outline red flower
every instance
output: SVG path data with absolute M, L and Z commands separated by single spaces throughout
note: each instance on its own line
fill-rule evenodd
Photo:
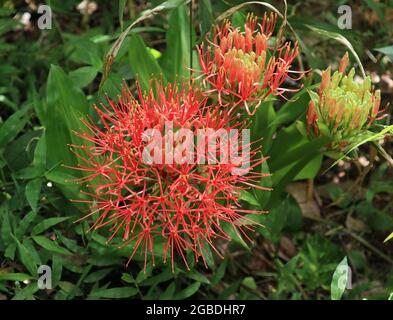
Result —
M 85 176 L 77 181 L 81 183 L 87 183 L 91 191 L 87 193 L 91 200 L 83 201 L 91 204 L 91 210 L 85 217 L 96 217 L 92 229 L 97 229 L 107 225 L 111 225 L 112 235 L 110 241 L 120 232 L 126 244 L 130 243 L 134 246 L 129 262 L 138 250 L 144 254 L 145 264 L 150 256 L 154 265 L 154 243 L 163 241 L 164 263 L 170 255 L 173 269 L 176 251 L 187 266 L 186 252 L 193 251 L 197 261 L 200 256 L 206 264 L 203 250 L 207 245 L 220 254 L 214 243 L 216 238 L 229 239 L 229 235 L 223 230 L 222 223 L 226 222 L 232 225 L 236 232 L 246 235 L 245 231 L 251 228 L 249 221 L 243 214 L 260 214 L 260 211 L 240 209 L 240 190 L 252 188 L 267 189 L 260 186 L 260 180 L 265 174 L 251 171 L 266 160 L 260 157 L 259 147 L 250 152 L 250 172 L 245 175 L 233 174 L 234 170 L 240 170 L 244 156 L 243 151 L 253 144 L 236 144 L 230 155 L 241 154 L 240 160 L 231 162 L 209 161 L 221 151 L 217 145 L 207 156 L 204 163 L 194 155 L 198 147 L 192 147 L 192 157 L 179 151 L 177 146 L 185 141 L 177 141 L 176 137 L 181 128 L 189 129 L 196 134 L 197 130 L 211 129 L 215 131 L 247 128 L 247 124 L 218 107 L 208 106 L 200 91 L 184 85 L 179 89 L 171 85 L 164 89 L 158 85 L 155 96 L 152 88 L 147 95 L 143 95 L 138 84 L 138 101 L 133 97 L 128 89 L 123 89 L 123 94 L 116 103 L 108 99 L 108 106 L 96 107 L 101 124 L 94 124 L 91 120 L 83 122 L 88 130 L 76 134 L 86 141 L 83 146 L 72 145 L 71 150 L 85 163 L 74 168 L 84 172 Z M 165 157 L 158 152 L 159 157 L 150 150 L 146 153 L 146 147 L 154 141 L 163 143 L 153 151 L 164 151 Z M 167 155 L 187 160 L 182 163 L 168 161 Z M 224 141 L 224 145 L 235 141 L 240 136 L 233 136 Z M 167 142 L 172 139 L 175 141 L 174 150 Z M 155 140 L 157 133 L 164 135 L 162 139 Z M 146 154 L 151 161 L 154 157 L 156 162 L 150 163 L 146 161 Z M 212 141 L 208 136 L 204 142 Z M 149 133 L 146 129 L 156 129 Z M 193 135 L 189 145 L 195 140 Z M 172 127 L 168 131 L 168 122 Z
M 218 101 L 223 104 L 223 100 L 234 102 L 234 106 L 243 103 L 248 113 L 253 115 L 260 103 L 270 95 L 277 95 L 282 96 L 284 92 L 293 90 L 283 88 L 282 84 L 288 76 L 293 61 L 298 53 L 298 47 L 296 43 L 291 49 L 291 44 L 287 42 L 276 49 L 270 46 L 271 36 L 275 28 L 276 14 L 271 14 L 269 18 L 265 15 L 262 23 L 257 25 L 257 18 L 249 14 L 243 32 L 235 28 L 226 20 L 221 28 L 217 27 L 213 40 L 206 50 L 203 44 L 197 47 L 200 61 L 203 82 L 212 88 L 208 93 L 216 92 L 218 96 Z M 255 108 L 250 112 L 250 106 Z

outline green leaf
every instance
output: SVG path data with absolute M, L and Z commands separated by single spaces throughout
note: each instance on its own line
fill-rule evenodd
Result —
M 136 77 L 140 82 L 141 88 L 146 91 L 150 88 L 150 80 L 154 78 L 158 79 L 163 73 L 155 58 L 151 54 L 140 36 L 131 32 L 129 44 L 129 55 L 130 65 L 133 72 Z M 163 79 L 165 83 L 165 78 L 163 78 Z
M 47 238 L 43 236 L 32 236 L 32 239 L 39 245 L 45 249 L 51 252 L 64 255 L 71 255 L 72 253 L 66 249 L 61 247 L 54 241 Z
M 23 300 L 32 299 L 33 296 L 35 292 L 36 292 L 39 290 L 37 282 L 34 282 L 29 285 L 16 293 L 12 300 Z
M 138 292 L 137 288 L 131 287 L 119 287 L 121 288 L 100 289 L 94 291 L 90 293 L 88 298 L 93 299 L 105 298 L 112 299 L 120 299 L 129 298 L 136 295 Z
M 0 206 L 0 215 L 1 219 L 0 230 L 1 238 L 2 238 L 5 245 L 7 245 L 13 243 L 12 231 L 12 227 L 10 219 L 10 211 L 7 205 L 5 203 Z
M 350 274 L 350 268 L 347 261 L 347 257 L 345 257 L 339 264 L 335 270 L 333 276 L 331 284 L 331 299 L 334 300 L 340 300 L 347 286 L 351 272 Z
M 119 0 L 118 9 L 119 21 L 122 32 L 123 30 L 123 16 L 126 3 L 126 0 Z
M 62 260 L 61 256 L 57 255 L 58 254 L 53 254 L 52 259 L 52 284 L 53 288 L 55 288 L 61 280 L 62 270 L 63 269 Z
M 4 157 L 7 162 L 9 168 L 13 171 L 17 171 L 30 165 L 33 159 L 34 155 L 34 149 L 36 148 L 39 137 L 42 133 L 42 130 L 32 130 L 24 133 L 9 143 L 7 145 L 4 149 Z
M 37 211 L 35 211 L 33 210 L 24 216 L 22 220 L 20 220 L 19 224 L 15 233 L 15 236 L 19 239 L 21 239 L 25 234 L 29 226 L 34 220 L 37 216 Z
M 255 290 L 257 289 L 257 285 L 254 278 L 252 277 L 245 277 L 242 282 L 243 285 L 251 289 Z
M 226 259 L 222 261 L 222 262 L 215 272 L 213 274 L 211 281 L 212 286 L 216 286 L 221 280 L 224 276 L 227 268 L 228 263 L 228 259 Z
M 168 300 L 172 299 L 174 294 L 175 294 L 176 286 L 175 282 L 171 282 L 163 293 L 159 295 L 159 299 L 162 300 Z
M 24 265 L 31 275 L 36 275 L 37 273 L 37 266 L 31 258 L 31 255 L 29 251 L 15 236 L 11 234 L 17 245 L 18 251 L 22 264 Z
M 77 163 L 75 156 L 68 150 L 68 144 L 81 142 L 72 132 L 73 130 L 78 131 L 82 125 L 79 119 L 88 114 L 88 106 L 87 101 L 81 89 L 74 86 L 71 80 L 59 66 L 51 65 L 47 83 L 47 106 L 45 114 L 44 124 L 46 128 L 47 156 L 48 167 L 58 166 L 60 164 L 72 165 Z M 58 167 L 57 170 L 67 170 Z
M 245 190 L 241 190 L 240 193 L 240 199 L 247 202 L 248 203 L 254 206 L 255 206 L 259 207 L 260 205 L 258 201 L 255 197 L 251 192 Z
M 30 280 L 34 278 L 30 275 L 22 273 L 0 273 L 0 281 L 21 281 Z
M 0 147 L 3 147 L 14 139 L 18 134 L 22 130 L 29 119 L 27 112 L 30 108 L 30 105 L 26 105 L 26 106 L 12 114 L 0 127 Z
M 320 169 L 322 164 L 323 156 L 324 155 L 320 154 L 316 156 L 296 175 L 297 176 L 293 179 L 295 180 L 314 179 L 317 175 Z
M 71 218 L 69 217 L 51 217 L 53 218 L 49 218 L 42 221 L 40 223 L 33 227 L 31 234 L 31 235 L 35 235 L 39 234 L 53 226 L 57 224 L 67 220 Z
M 45 130 L 44 130 L 38 142 L 34 151 L 33 167 L 34 166 L 35 167 L 44 169 L 46 166 L 46 135 Z
M 170 268 L 166 268 L 164 271 L 155 276 L 149 278 L 143 281 L 142 283 L 138 282 L 140 286 L 149 286 L 156 285 L 163 282 L 170 280 L 174 278 L 174 274 L 172 272 Z
M 201 0 L 198 2 L 199 8 L 199 12 L 198 12 L 201 29 L 201 34 L 204 34 L 211 30 L 212 26 L 214 22 L 213 11 L 212 7 L 211 2 L 210 0 Z
M 85 283 L 96 283 L 107 276 L 113 269 L 111 268 L 106 268 L 104 269 L 103 269 L 93 272 L 87 276 L 86 277 L 84 280 Z
M 177 79 L 181 80 L 182 77 L 188 77 L 190 72 L 187 68 L 191 67 L 191 49 L 194 44 L 195 36 L 194 32 L 190 33 L 190 23 L 188 14 L 184 5 L 182 5 L 172 11 L 169 19 L 166 37 L 167 41 L 167 48 L 163 55 L 162 62 L 164 68 L 167 76 L 170 81 Z
M 194 283 L 190 285 L 181 291 L 176 294 L 174 298 L 176 300 L 180 300 L 188 298 L 192 296 L 199 290 L 201 283 L 199 282 L 194 282 Z
M 233 223 L 230 223 L 225 221 L 221 223 L 221 226 L 224 232 L 229 235 L 230 239 L 244 248 L 248 250 L 250 250 L 249 246 L 248 245 L 244 240 L 239 230 L 236 228 L 235 227 Z
M 255 115 L 252 124 L 251 131 L 251 135 L 252 140 L 250 141 L 255 141 L 262 138 L 263 148 L 263 152 L 269 152 L 273 140 L 272 137 L 276 128 L 270 125 L 276 118 L 276 112 L 273 105 L 273 101 L 272 100 L 266 101 L 261 104 L 258 108 Z
M 82 88 L 86 86 L 92 82 L 95 78 L 97 76 L 98 70 L 96 67 L 92 66 L 86 66 L 79 68 L 69 73 L 69 77 L 71 80 L 74 86 L 79 87 L 77 88 Z
M 197 281 L 201 283 L 210 284 L 210 282 L 208 278 L 204 275 L 194 270 L 189 270 L 191 271 L 185 271 L 186 276 L 191 279 Z
M 393 45 L 389 46 L 380 48 L 373 49 L 375 50 L 382 53 L 387 56 L 392 60 L 393 60 Z
M 42 182 L 42 178 L 37 178 L 28 182 L 25 189 L 25 193 L 26 199 L 30 206 L 33 210 L 35 212 L 37 212 L 39 197 L 40 197 Z
M 278 128 L 281 124 L 292 122 L 298 118 L 298 117 L 307 112 L 308 106 L 310 99 L 309 92 L 312 93 L 314 89 L 315 89 L 320 85 L 315 83 L 315 85 L 303 88 L 303 89 L 295 94 L 290 100 L 283 104 L 277 112 L 277 115 L 272 122 L 269 123 L 269 127 Z

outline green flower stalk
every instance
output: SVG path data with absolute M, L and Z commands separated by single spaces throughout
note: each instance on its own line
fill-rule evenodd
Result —
M 355 71 L 353 67 L 347 75 L 345 71 L 349 62 L 348 54 L 346 53 L 340 62 L 339 70 L 335 72 L 331 76 L 331 66 L 322 72 L 322 78 L 318 93 L 310 91 L 311 98 L 307 114 L 308 130 L 313 127 L 315 135 L 325 134 L 329 135 L 334 139 L 329 149 L 341 152 L 347 150 L 348 146 L 357 141 L 360 136 L 365 133 L 374 121 L 379 119 L 381 96 L 380 90 L 373 90 L 370 77 L 368 75 L 361 84 L 354 81 Z

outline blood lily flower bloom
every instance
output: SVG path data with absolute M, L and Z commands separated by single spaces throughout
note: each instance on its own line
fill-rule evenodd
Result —
M 237 149 L 233 150 L 239 157 L 240 161 L 222 163 L 218 161 L 207 161 L 203 163 L 195 161 L 185 161 L 169 162 L 165 160 L 149 163 L 145 162 L 146 148 L 157 135 L 151 135 L 151 129 L 164 135 L 164 139 L 175 139 L 175 145 L 180 145 L 183 141 L 176 140 L 177 133 L 183 128 L 195 130 L 200 129 L 224 130 L 243 129 L 248 124 L 230 115 L 227 111 L 207 105 L 207 100 L 200 91 L 188 85 L 177 87 L 169 84 L 165 89 L 159 84 L 155 95 L 152 88 L 147 94 L 143 94 L 138 84 L 138 98 L 134 98 L 128 89 L 124 89 L 120 98 L 115 102 L 108 99 L 108 105 L 96 108 L 101 124 L 96 124 L 91 120 L 82 120 L 87 130 L 75 134 L 86 142 L 82 145 L 72 145 L 71 149 L 80 160 L 80 164 L 72 169 L 81 171 L 84 176 L 76 181 L 88 185 L 90 192 L 85 192 L 91 199 L 78 201 L 91 204 L 90 211 L 84 218 L 90 217 L 96 219 L 91 229 L 97 229 L 109 225 L 112 234 L 108 241 L 115 239 L 117 234 L 122 234 L 123 245 L 131 244 L 130 261 L 137 252 L 144 255 L 145 266 L 150 257 L 154 265 L 155 251 L 161 244 L 164 262 L 170 257 L 173 269 L 176 253 L 180 256 L 188 268 L 187 253 L 192 252 L 197 260 L 201 257 L 206 265 L 205 256 L 207 246 L 220 254 L 214 243 L 217 238 L 229 240 L 230 236 L 223 225 L 227 224 L 240 235 L 247 237 L 246 231 L 253 228 L 247 214 L 261 214 L 256 210 L 247 210 L 240 207 L 240 192 L 250 188 L 268 189 L 261 186 L 261 178 L 266 175 L 255 169 L 265 161 L 257 148 L 250 151 L 250 164 L 248 174 L 233 174 L 233 170 L 240 167 L 246 145 L 235 144 Z M 170 132 L 165 133 L 168 121 L 173 126 Z M 165 142 L 161 145 L 166 154 L 168 146 Z M 176 154 L 176 149 L 170 152 Z M 218 148 L 212 152 L 218 152 Z
M 281 96 L 287 91 L 295 91 L 291 89 L 281 87 L 290 73 L 295 73 L 291 69 L 292 63 L 298 54 L 298 47 L 296 43 L 292 46 L 289 42 L 279 45 L 272 46 L 272 36 L 276 22 L 276 15 L 264 16 L 262 23 L 257 24 L 257 18 L 249 13 L 243 31 L 233 27 L 227 19 L 222 26 L 216 28 L 213 40 L 206 49 L 203 44 L 197 47 L 200 61 L 203 82 L 212 89 L 206 93 L 217 93 L 219 103 L 231 102 L 231 106 L 243 105 L 249 115 L 254 114 L 259 104 L 271 95 Z M 276 39 L 277 44 L 282 39 Z
M 313 126 L 314 134 L 318 135 L 322 133 L 326 133 L 333 137 L 333 142 L 330 148 L 339 151 L 344 151 L 351 143 L 355 142 L 362 137 L 362 133 L 366 133 L 368 128 L 372 125 L 375 120 L 381 119 L 380 115 L 380 109 L 381 95 L 380 90 L 373 90 L 371 84 L 371 80 L 368 75 L 361 83 L 354 81 L 355 71 L 353 67 L 347 75 L 345 71 L 349 62 L 348 54 L 346 53 L 340 63 L 339 69 L 332 76 L 330 67 L 322 72 L 322 78 L 318 93 L 310 92 L 311 96 L 311 100 L 309 105 L 307 118 L 309 130 Z

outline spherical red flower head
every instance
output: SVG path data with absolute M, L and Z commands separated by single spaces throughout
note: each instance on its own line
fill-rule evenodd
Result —
M 246 128 L 248 124 L 219 107 L 207 106 L 206 100 L 198 90 L 186 85 L 180 88 L 170 85 L 165 88 L 159 85 L 154 94 L 152 89 L 145 96 L 138 87 L 138 100 L 126 88 L 116 103 L 108 99 L 108 106 L 96 107 L 100 121 L 99 125 L 90 121 L 83 121 L 88 130 L 76 134 L 85 140 L 84 145 L 73 145 L 71 149 L 83 163 L 75 168 L 85 174 L 78 182 L 87 184 L 91 191 L 87 193 L 91 200 L 80 200 L 91 204 L 91 211 L 85 217 L 96 217 L 93 230 L 110 224 L 113 233 L 109 241 L 121 232 L 124 243 L 133 245 L 130 261 L 138 250 L 144 255 L 145 265 L 150 256 L 154 265 L 154 244 L 162 243 L 164 263 L 170 255 L 173 269 L 176 252 L 188 267 L 186 253 L 193 252 L 197 261 L 200 256 L 205 263 L 204 254 L 206 246 L 210 246 L 214 251 L 220 254 L 214 243 L 217 238 L 230 239 L 229 235 L 223 229 L 223 223 L 229 223 L 237 233 L 245 235 L 251 223 L 245 214 L 260 214 L 260 211 L 248 210 L 240 208 L 240 191 L 253 187 L 263 189 L 260 184 L 262 177 L 266 175 L 254 170 L 266 160 L 261 157 L 259 148 L 251 149 L 252 143 L 236 143 L 240 135 L 227 134 L 218 144 L 210 143 L 217 138 L 204 133 L 209 132 L 233 133 Z M 220 147 L 229 145 L 231 161 L 219 161 Z M 249 151 L 250 162 L 245 175 L 242 165 L 247 147 Z M 191 137 L 181 136 L 182 132 L 191 133 Z M 206 144 L 194 143 L 198 139 Z
M 298 53 L 298 47 L 296 43 L 292 48 L 289 41 L 278 47 L 271 45 L 271 38 L 276 22 L 276 15 L 264 16 L 261 24 L 257 24 L 257 18 L 250 14 L 247 18 L 243 31 L 233 27 L 229 21 L 225 21 L 222 27 L 217 27 L 213 40 L 206 50 L 203 44 L 197 47 L 202 71 L 203 82 L 211 87 L 210 93 L 216 92 L 220 103 L 230 102 L 235 106 L 243 104 L 249 114 L 254 114 L 259 104 L 271 95 L 280 96 L 285 92 L 291 90 L 281 87 L 288 76 L 293 61 Z

